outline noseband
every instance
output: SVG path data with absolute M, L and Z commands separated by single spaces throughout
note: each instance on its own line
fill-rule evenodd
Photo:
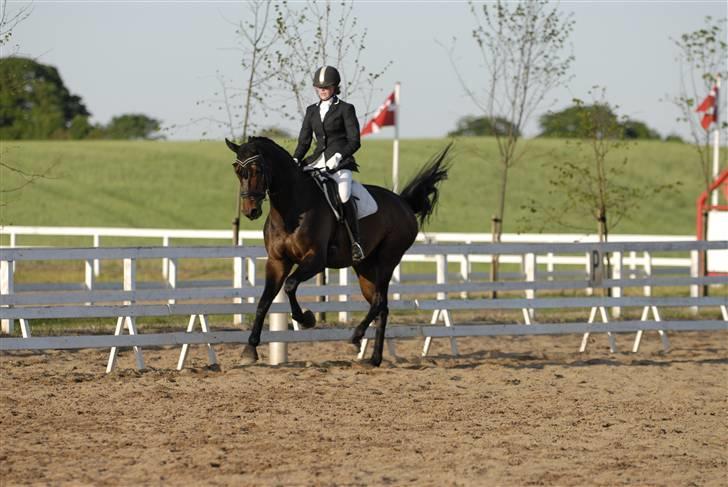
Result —
M 242 161 L 237 158 L 236 159 L 233 165 L 238 168 L 242 174 L 248 166 L 256 165 L 260 170 L 263 180 L 263 191 L 254 190 L 240 191 L 240 198 L 251 197 L 258 203 L 266 198 L 266 189 L 267 191 L 268 178 L 265 163 L 264 165 L 262 155 L 257 154 Z M 242 178 L 247 180 L 247 177 Z

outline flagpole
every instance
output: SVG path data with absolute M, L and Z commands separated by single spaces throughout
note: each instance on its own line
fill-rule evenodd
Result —
M 400 99 L 400 82 L 395 83 L 394 96 L 394 102 L 395 106 L 394 113 L 395 122 L 393 146 L 392 181 L 393 179 L 393 190 L 396 194 L 398 192 L 399 166 L 399 141 Z
M 719 107 L 721 91 L 720 90 L 720 76 L 716 76 L 716 97 L 713 112 L 715 114 L 713 140 L 713 180 L 717 179 L 719 172 L 719 150 L 720 146 L 719 143 L 720 125 L 719 120 Z M 717 206 L 718 204 L 719 191 L 716 190 L 712 192 L 711 199 L 711 206 Z

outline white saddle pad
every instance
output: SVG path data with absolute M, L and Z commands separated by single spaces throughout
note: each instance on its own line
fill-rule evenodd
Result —
M 367 189 L 360 183 L 354 180 L 352 183 L 352 197 L 355 198 L 357 211 L 357 216 L 359 220 L 375 213 L 378 209 L 378 205 Z

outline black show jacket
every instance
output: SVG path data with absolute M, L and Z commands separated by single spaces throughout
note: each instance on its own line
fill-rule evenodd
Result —
M 323 152 L 327 160 L 338 152 L 343 156 L 337 169 L 349 169 L 356 172 L 358 167 L 353 155 L 360 148 L 360 130 L 354 106 L 335 97 L 334 98 L 322 122 L 320 115 L 320 102 L 307 107 L 297 145 L 293 157 L 300 161 L 305 165 L 313 164 Z M 313 133 L 316 138 L 316 146 L 314 152 L 305 159 L 303 159 L 310 147 Z

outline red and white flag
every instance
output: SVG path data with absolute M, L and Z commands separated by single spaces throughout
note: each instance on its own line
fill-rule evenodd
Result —
M 369 134 L 380 132 L 381 127 L 395 125 L 395 113 L 396 107 L 395 96 L 395 92 L 392 92 L 381 106 L 377 110 L 371 120 L 365 125 L 361 131 L 362 136 Z
M 717 101 L 718 95 L 718 85 L 714 85 L 708 95 L 697 108 L 695 112 L 703 112 L 704 114 L 701 120 L 701 126 L 707 131 L 710 125 L 718 120 L 718 112 L 717 114 L 718 105 Z

